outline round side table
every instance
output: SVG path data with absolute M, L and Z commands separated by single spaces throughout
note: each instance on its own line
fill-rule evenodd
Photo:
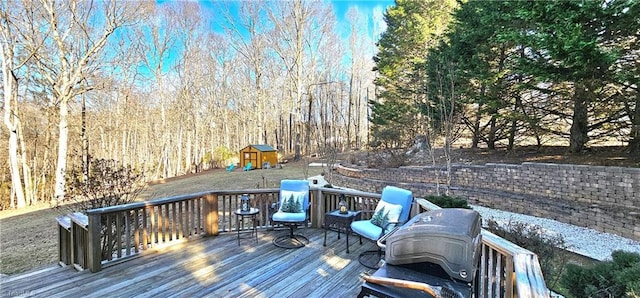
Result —
M 251 220 L 252 224 L 251 229 L 249 230 L 251 238 L 255 237 L 256 242 L 258 241 L 257 228 L 257 220 L 258 220 L 257 216 L 259 213 L 259 209 L 251 207 L 249 211 L 242 211 L 241 209 L 237 209 L 233 212 L 236 216 L 236 219 L 238 223 L 237 230 L 237 235 L 238 245 L 240 245 L 241 231 L 244 227 L 246 220 Z

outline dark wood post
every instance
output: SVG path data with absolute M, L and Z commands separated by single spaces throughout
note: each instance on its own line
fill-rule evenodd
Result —
M 204 215 L 205 235 L 210 236 L 212 235 L 216 237 L 219 233 L 218 218 L 218 196 L 215 194 L 206 194 L 205 197 Z
M 71 251 L 72 251 L 71 232 L 71 221 L 69 217 L 65 216 L 61 216 L 56 218 L 58 225 L 58 238 L 59 258 L 59 262 L 60 266 L 64 266 L 72 264 Z
M 91 272 L 96 272 L 101 271 L 101 267 L 102 251 L 100 243 L 101 241 L 101 213 L 88 213 L 88 240 L 87 248 L 88 252 L 87 261 L 87 266 Z
M 324 212 L 323 208 L 324 204 L 323 201 L 321 188 L 317 188 L 315 191 L 315 196 L 314 200 L 312 200 L 312 205 L 310 206 L 311 212 L 311 218 L 312 222 L 311 223 L 313 228 L 321 227 L 324 219 Z M 312 188 L 309 192 L 314 192 Z

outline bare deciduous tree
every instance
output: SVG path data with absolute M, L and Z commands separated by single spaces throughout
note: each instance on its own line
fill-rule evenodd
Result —
M 136 8 L 125 7 L 124 3 L 115 1 L 101 1 L 101 7 L 93 6 L 98 3 L 76 0 L 59 2 L 42 0 L 38 13 L 40 18 L 46 22 L 46 31 L 50 32 L 50 38 L 43 41 L 45 46 L 34 55 L 40 68 L 40 74 L 53 87 L 51 96 L 54 105 L 58 107 L 58 144 L 54 191 L 56 200 L 64 200 L 66 167 L 69 135 L 68 119 L 69 115 L 69 105 L 77 96 L 92 90 L 94 86 L 87 78 L 93 72 L 98 71 L 103 62 L 100 56 L 104 49 L 110 36 L 120 27 L 126 24 L 136 13 Z

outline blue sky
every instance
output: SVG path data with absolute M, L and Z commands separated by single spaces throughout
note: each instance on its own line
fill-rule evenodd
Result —
M 338 0 L 328 1 L 333 4 L 336 11 L 336 14 L 339 20 L 343 20 L 349 8 L 353 6 L 357 7 L 360 11 L 372 14 L 374 10 L 379 9 L 383 12 L 385 8 L 394 4 L 394 0 L 362 0 L 356 1 Z
M 367 30 L 360 29 L 363 33 L 365 32 L 371 40 L 371 44 L 375 43 L 381 34 L 386 28 L 386 24 L 383 19 L 383 15 L 387 7 L 395 5 L 395 0 L 358 0 L 354 1 L 340 0 L 325 0 L 324 3 L 333 6 L 334 11 L 337 22 L 335 30 L 344 39 L 348 38 L 351 29 L 351 25 L 348 20 L 347 13 L 351 7 L 356 7 L 362 16 L 368 18 Z M 219 23 L 223 18 L 220 13 L 220 9 L 225 9 L 225 7 L 236 7 L 243 1 L 253 1 L 251 0 L 155 0 L 159 4 L 181 1 L 190 1 L 199 3 L 201 7 L 208 11 L 213 32 L 214 31 L 222 30 Z M 230 11 L 233 16 L 238 12 Z M 168 69 L 171 63 L 165 65 Z M 289 1 L 287 0 L 272 0 L 275 1 Z
M 329 2 L 333 4 L 337 19 L 341 23 L 345 23 L 347 26 L 346 14 L 350 7 L 357 7 L 360 12 L 371 17 L 371 21 L 369 25 L 375 32 L 380 33 L 387 27 L 383 19 L 382 15 L 385 11 L 387 7 L 394 5 L 394 0 L 362 0 L 356 1 L 338 0 L 334 0 Z
M 385 29 L 386 25 L 383 20 L 382 15 L 387 7 L 394 5 L 394 0 L 358 0 L 354 1 L 344 0 L 325 0 L 324 2 L 332 4 L 338 21 L 339 22 L 338 27 L 345 28 L 350 28 L 346 16 L 346 15 L 350 7 L 357 7 L 362 14 L 370 17 L 370 21 L 369 25 L 373 31 L 378 32 Z M 212 0 L 194 0 L 203 6 L 215 11 L 220 8 L 220 1 Z M 169 2 L 174 0 L 157 0 L 158 3 Z M 235 2 L 240 3 L 242 0 L 230 0 L 231 3 Z M 288 1 L 286 0 L 275 0 L 278 1 Z M 244 0 L 245 1 L 252 1 L 250 0 Z

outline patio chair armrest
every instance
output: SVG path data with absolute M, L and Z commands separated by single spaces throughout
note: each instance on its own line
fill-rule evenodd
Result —
M 386 247 L 386 240 L 393 234 L 398 230 L 400 229 L 400 226 L 396 226 L 387 233 L 381 236 L 376 242 L 376 243 L 380 248 L 385 249 Z

